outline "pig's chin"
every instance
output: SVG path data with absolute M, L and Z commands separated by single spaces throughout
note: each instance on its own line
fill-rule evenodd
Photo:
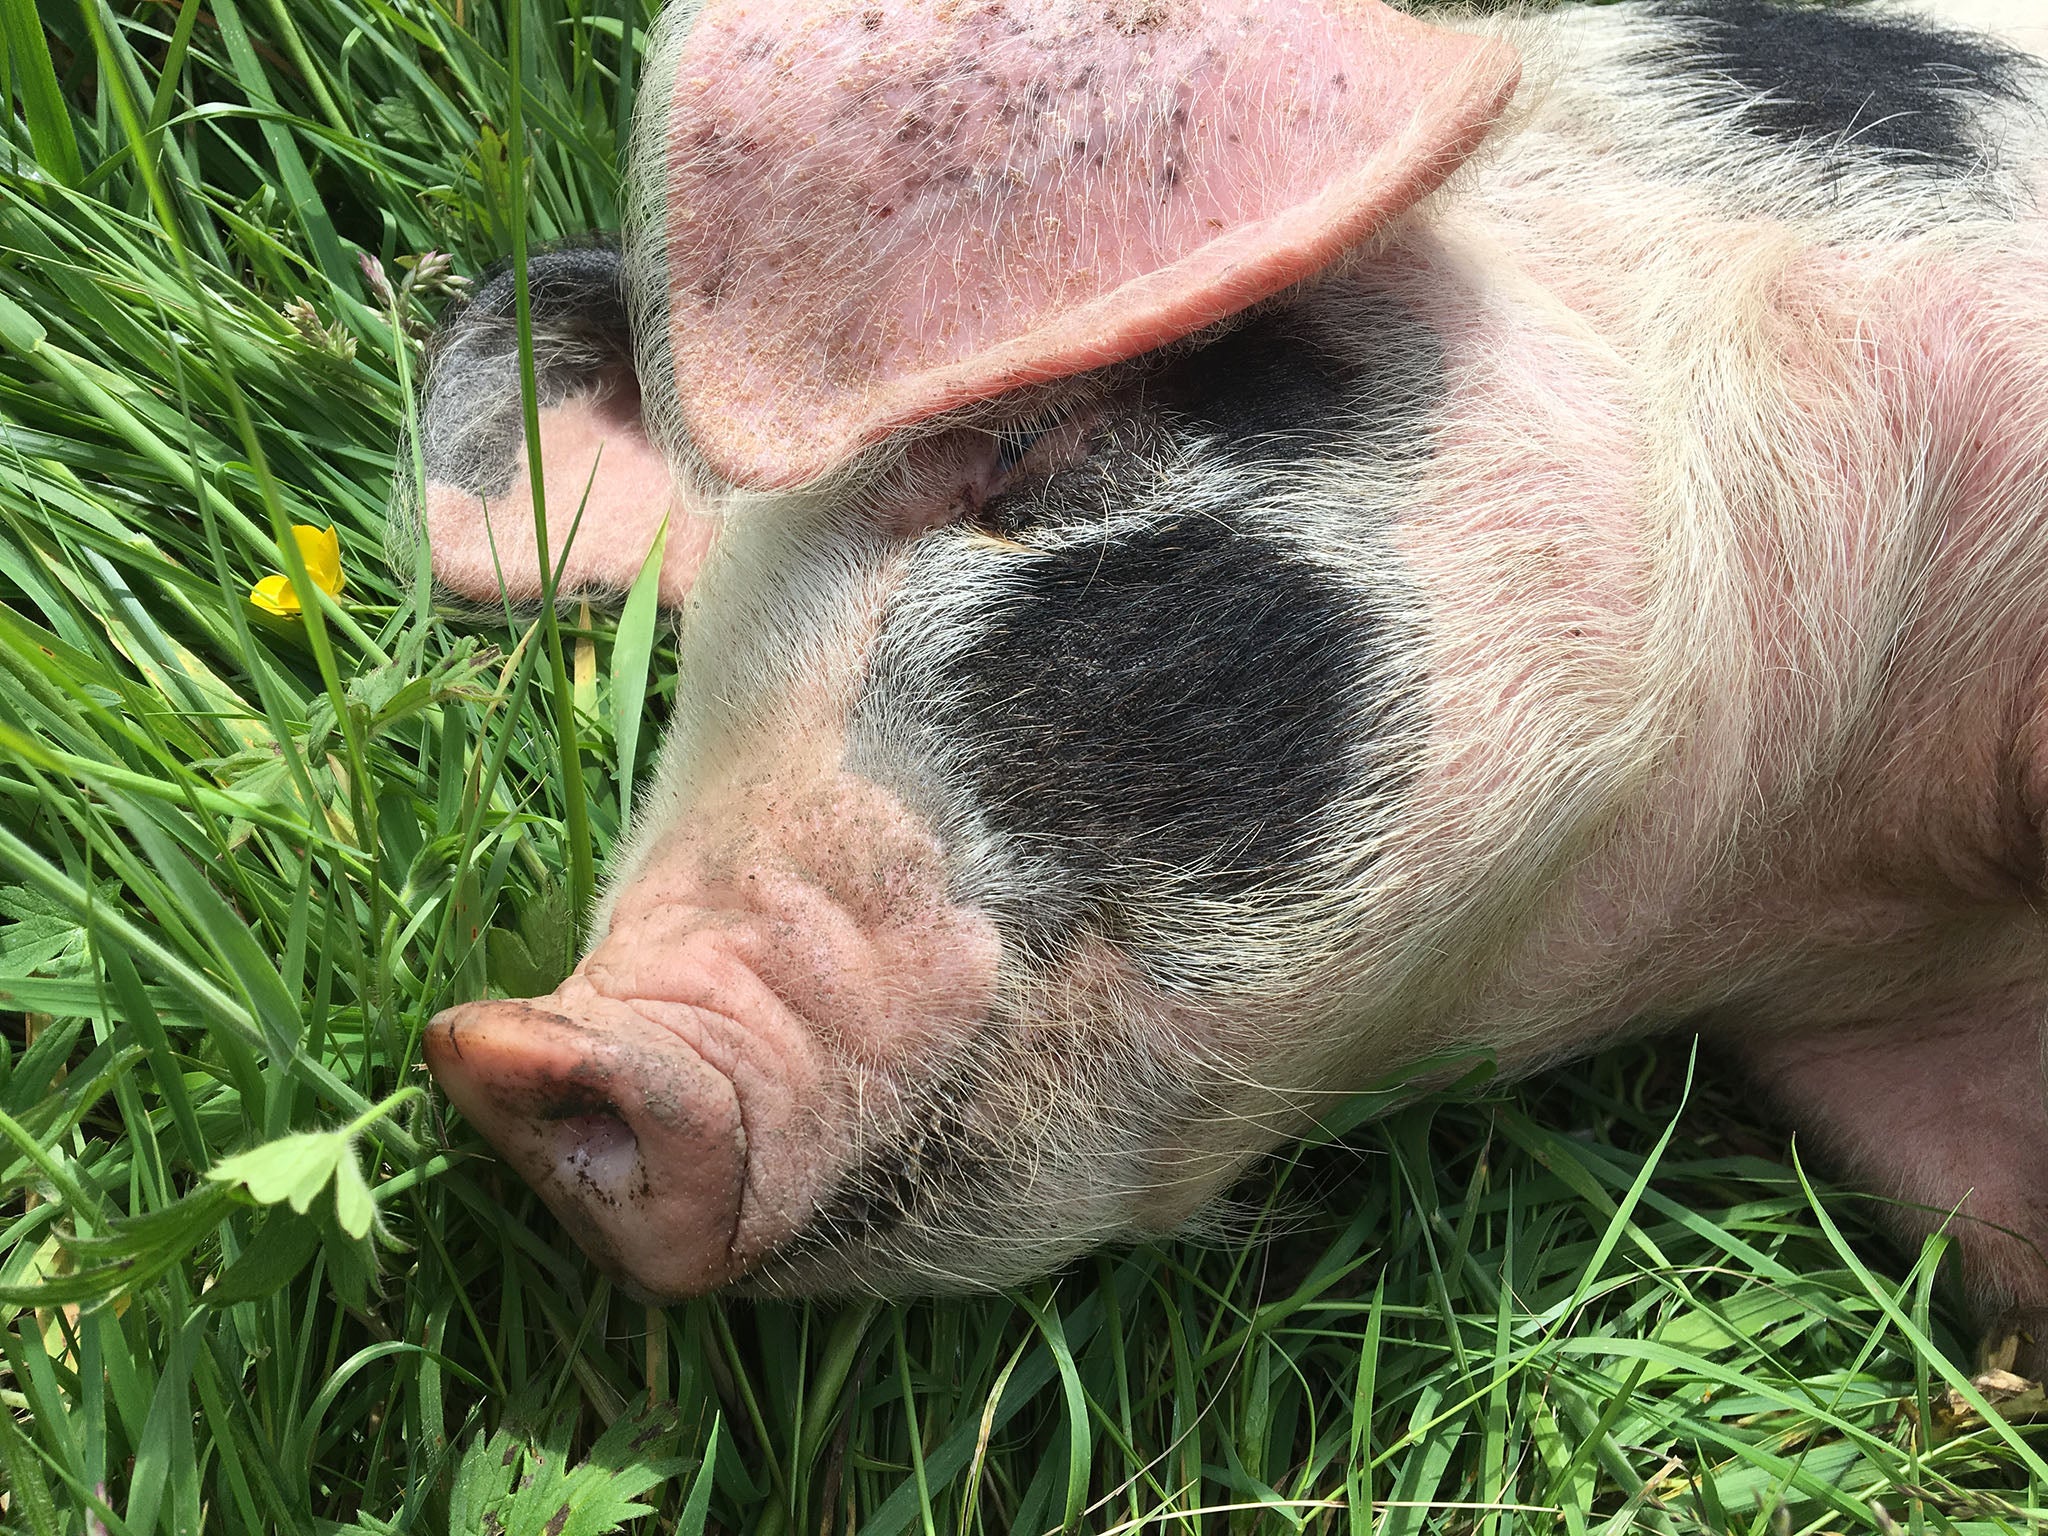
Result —
M 537 1192 L 586 1254 L 637 1300 L 664 1303 L 700 1294 L 742 1276 L 787 1237 L 808 1203 L 786 1179 L 762 1185 L 755 1175 L 744 1090 L 702 1044 L 733 1027 L 688 1004 L 607 999 L 575 978 L 553 998 L 475 1003 L 449 1010 L 434 1019 L 424 1040 L 427 1060 L 453 1103 Z

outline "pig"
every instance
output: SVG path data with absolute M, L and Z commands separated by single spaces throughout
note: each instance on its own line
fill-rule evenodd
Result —
M 1091 1248 L 1182 1229 L 1343 1095 L 1418 1062 L 1475 1052 L 1516 1074 L 1637 1034 L 1686 1029 L 1747 1066 L 1793 1129 L 1888 1206 L 1902 1236 L 1949 1230 L 1957 1281 L 2037 1376 L 2048 1352 L 2048 930 L 2048 142 L 2042 24 L 2028 0 L 1823 10 L 1759 0 L 1638 0 L 1568 13 L 1412 18 L 1367 0 L 716 0 L 670 6 L 650 47 L 619 245 L 537 253 L 529 265 L 548 544 L 564 596 L 622 591 L 665 526 L 661 589 L 680 619 L 676 714 L 573 973 L 550 997 L 469 1001 L 432 1020 L 423 1047 L 438 1083 L 602 1268 L 637 1297 L 939 1292 L 1016 1284 Z M 443 327 L 398 526 L 423 529 L 452 596 L 533 602 L 545 593 L 519 399 L 512 279 L 500 274 Z

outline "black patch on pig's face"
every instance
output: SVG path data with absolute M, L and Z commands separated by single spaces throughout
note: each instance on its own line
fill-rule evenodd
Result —
M 524 415 L 520 392 L 515 278 L 508 265 L 487 272 L 469 301 L 445 319 L 434 343 L 427 397 L 422 413 L 421 443 L 427 479 L 461 487 L 487 499 L 505 494 L 511 483 L 524 439 Z M 631 376 L 632 352 L 621 256 L 611 247 L 589 246 L 541 251 L 528 256 L 527 272 L 538 407 L 547 410 L 582 392 L 609 387 Z
M 1981 168 L 1988 150 L 1978 117 L 1987 104 L 2021 99 L 2026 65 L 2022 56 L 1989 38 L 1904 16 L 1753 0 L 1651 0 L 1645 10 L 1671 25 L 1669 35 L 1641 50 L 1637 61 L 1651 72 L 1701 89 L 1683 104 L 1715 119 L 1736 108 L 1732 123 L 1748 132 L 1782 144 L 1854 150 L 1961 174 Z
M 1261 957 L 1201 955 L 1158 935 L 1177 926 L 1217 933 L 1233 921 L 1280 926 L 1295 895 L 1324 894 L 1364 866 L 1361 852 L 1403 796 L 1421 734 L 1412 717 L 1414 605 L 1383 538 L 1413 488 L 1444 388 L 1440 351 L 1426 327 L 1393 300 L 1344 289 L 1259 317 L 1209 346 L 1141 370 L 1107 404 L 1099 440 L 1088 460 L 991 501 L 981 522 L 1003 545 L 960 527 L 935 533 L 917 550 L 875 653 L 854 739 L 880 744 L 859 767 L 887 778 L 960 846 L 1001 843 L 1013 877 L 970 892 L 1026 951 L 1050 959 L 1084 937 L 1105 941 L 1154 977 L 1221 973 Z M 905 740 L 923 743 L 904 765 Z
M 1004 962 L 990 1013 L 907 1071 L 861 1068 L 853 1159 L 806 1226 L 747 1281 L 766 1293 L 987 1287 L 1023 1278 L 1150 1224 L 1159 1209 L 1229 1170 L 1169 1155 L 1188 1127 L 1227 1113 L 1243 1070 L 1180 1026 L 1203 1013 L 1239 1018 L 1346 955 L 1356 939 L 1380 839 L 1406 800 L 1426 734 L 1416 662 L 1423 619 L 1387 533 L 1418 491 L 1444 383 L 1440 350 L 1425 326 L 1397 304 L 1344 286 L 1313 293 L 1204 347 L 1148 360 L 1089 401 L 1094 435 L 1082 460 L 1005 489 L 976 515 L 891 549 L 900 572 L 848 724 L 847 769 L 887 784 L 946 844 L 955 900 L 988 913 L 1004 935 Z
M 1114 927 L 1119 905 L 1140 898 L 1152 868 L 1200 872 L 1204 888 L 1231 898 L 1290 879 L 1320 818 L 1350 776 L 1355 721 L 1344 703 L 1355 681 L 1375 670 L 1377 637 L 1370 613 L 1316 564 L 1232 519 L 1201 513 L 1166 517 L 1141 529 L 1079 539 L 1038 556 L 1020 557 L 1002 600 L 942 681 L 963 739 L 962 761 L 979 804 L 1006 833 L 1066 864 L 1097 922 Z

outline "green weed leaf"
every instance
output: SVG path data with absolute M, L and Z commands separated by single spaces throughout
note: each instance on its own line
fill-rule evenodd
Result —
M 316 1196 L 333 1180 L 344 1159 L 353 1165 L 353 1152 L 346 1135 L 339 1132 L 305 1132 L 289 1135 L 219 1162 L 209 1171 L 208 1178 L 231 1187 L 238 1186 L 256 1204 L 269 1206 L 287 1201 L 295 1213 L 306 1214 Z
M 674 1454 L 679 1429 L 672 1409 L 643 1407 L 616 1420 L 573 1467 L 569 1464 L 570 1422 L 560 1418 L 535 1440 L 506 1427 L 474 1441 L 463 1457 L 450 1498 L 450 1525 L 453 1530 L 498 1532 L 505 1536 L 605 1536 L 630 1520 L 654 1512 L 641 1496 L 676 1477 L 688 1464 Z

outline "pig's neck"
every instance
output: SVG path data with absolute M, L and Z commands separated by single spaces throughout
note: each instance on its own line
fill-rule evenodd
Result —
M 2038 926 L 2048 805 L 2048 225 L 2027 236 L 1804 252 L 1765 232 L 1747 254 L 1703 262 L 1695 290 L 1644 321 L 1642 286 L 1586 282 L 1562 297 L 1626 362 L 1642 425 L 1644 608 L 1613 636 L 1638 659 L 1648 707 L 1614 730 L 1615 755 L 1656 753 L 1663 766 L 1626 794 L 1604 833 L 1559 864 L 1556 894 L 1460 1009 L 1464 1027 L 1520 1039 L 1531 1057 L 1648 1015 L 1676 1019 L 1725 1005 L 1839 1015 L 1916 1005 L 1916 981 L 1966 933 L 2019 956 L 2011 932 Z M 1613 574 L 1589 566 L 1587 612 L 1610 613 Z
M 1874 534 L 1911 540 L 1894 565 L 1898 589 L 1875 694 L 1846 741 L 1824 791 L 1843 808 L 1843 832 L 1858 832 L 1850 873 L 1871 882 L 1980 902 L 2034 902 L 2043 890 L 2043 832 L 2048 826 L 2048 224 L 2036 223 L 2030 239 L 1901 267 L 1883 281 L 1891 306 L 1879 306 L 1865 351 L 1875 389 L 1888 408 L 1884 426 L 1900 449 L 1891 484 L 1862 511 Z M 1887 503 L 1903 514 L 1885 519 Z
M 1749 614 L 1754 673 L 1766 711 L 1747 731 L 1747 770 L 1755 787 L 1720 840 L 1714 877 L 1695 889 L 1707 899 L 1660 944 L 1676 988 L 1665 1006 L 1727 1008 L 1753 1026 L 1774 1011 L 1803 1023 L 1899 1015 L 1953 1003 L 1955 957 L 1966 953 L 1986 972 L 1968 985 L 2038 985 L 2042 964 L 2043 827 L 2048 824 L 2048 245 L 2048 226 L 2034 226 L 2035 239 L 1852 255 L 1815 252 L 1801 263 L 1832 301 L 1812 308 L 1813 351 L 1789 357 L 1784 405 L 1770 425 L 1796 494 L 1751 545 L 1750 587 L 1766 606 Z M 1775 465 L 1750 483 L 1789 483 Z

